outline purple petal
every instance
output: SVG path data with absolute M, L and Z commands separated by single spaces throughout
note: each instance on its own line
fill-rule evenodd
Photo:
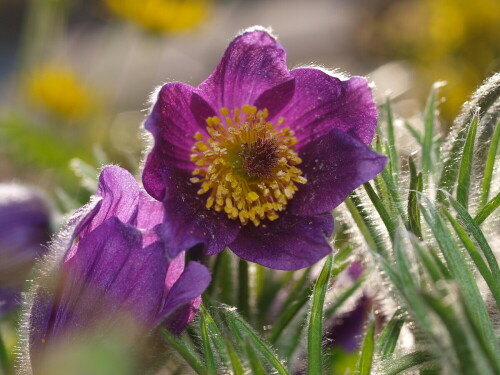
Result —
M 235 239 L 239 230 L 239 225 L 237 221 L 228 219 L 225 214 L 206 209 L 206 196 L 198 196 L 199 185 L 190 182 L 191 175 L 187 172 L 174 168 L 165 168 L 164 173 L 164 183 L 166 187 L 166 192 L 164 200 L 165 214 L 164 222 L 159 232 L 167 247 L 167 254 L 171 257 L 177 256 L 181 251 L 186 250 L 198 244 L 203 244 L 204 250 L 207 255 L 213 255 L 223 250 L 225 246 Z
M 257 263 L 270 268 L 284 270 L 294 270 L 310 266 L 331 252 L 331 248 L 326 238 L 330 236 L 333 230 L 333 219 L 330 213 L 324 213 L 316 216 L 304 217 L 284 214 L 272 222 L 267 221 L 257 227 L 249 225 L 243 227 L 235 241 L 228 246 L 238 256 L 249 261 Z
M 383 170 L 386 164 L 386 157 L 373 151 L 359 140 L 337 129 L 333 129 L 326 135 L 308 144 L 298 153 L 303 160 L 299 167 L 307 179 L 307 183 L 300 186 L 298 191 L 290 202 L 288 210 L 292 213 L 307 216 L 329 211 L 338 206 L 355 188 L 372 179 Z
M 215 70 L 203 83 L 198 86 L 197 91 L 216 111 L 225 106 L 229 108 L 240 107 L 245 104 L 253 104 L 261 93 L 291 78 L 286 66 L 286 53 L 284 49 L 270 34 L 263 30 L 246 31 L 234 39 L 228 47 Z
M 2 286 L 0 286 L 0 319 L 5 315 L 16 308 L 20 305 L 21 297 L 21 292 L 22 291 Z
M 143 249 L 140 231 L 113 218 L 106 221 L 78 242 L 71 258 L 65 261 L 63 266 L 64 284 L 54 315 L 52 334 L 56 336 L 82 325 L 93 325 L 104 319 L 109 319 L 122 312 L 129 312 L 140 323 L 151 326 L 163 294 L 166 268 L 162 247 L 157 243 Z
M 206 267 L 196 262 L 189 262 L 181 275 L 169 291 L 167 296 L 156 318 L 158 323 L 165 319 L 168 316 L 184 306 L 191 303 L 203 293 L 211 281 L 211 276 Z M 185 320 L 184 322 L 176 322 L 182 326 L 181 331 L 189 321 Z M 183 314 L 185 319 L 189 319 L 189 314 Z M 180 326 L 177 327 L 179 330 Z
M 288 104 L 278 115 L 285 118 L 284 126 L 288 126 L 294 130 L 299 141 L 298 145 L 299 149 L 308 143 L 328 133 L 333 129 L 338 129 L 359 139 L 368 146 L 372 141 L 377 123 L 377 111 L 371 92 L 366 79 L 359 77 L 353 77 L 348 80 L 343 81 L 320 70 L 311 68 L 302 68 L 290 71 L 295 80 L 295 94 Z
M 156 199 L 161 201 L 165 192 L 165 188 L 162 178 L 164 167 L 173 166 L 190 171 L 194 168 L 194 164 L 190 159 L 191 149 L 195 141 L 194 136 L 197 131 L 206 134 L 206 118 L 215 115 L 206 102 L 198 96 L 193 94 L 193 88 L 186 84 L 176 82 L 164 85 L 160 91 L 156 102 L 145 124 L 146 129 L 152 133 L 155 143 L 153 148 L 148 155 L 142 178 L 145 189 Z
M 108 166 L 103 169 L 100 175 L 98 189 L 96 195 L 103 198 L 97 212 L 90 222 L 79 235 L 82 236 L 92 231 L 104 221 L 111 217 L 116 217 L 124 223 L 129 222 L 136 214 L 140 191 L 138 184 L 134 177 L 126 170 L 117 166 Z

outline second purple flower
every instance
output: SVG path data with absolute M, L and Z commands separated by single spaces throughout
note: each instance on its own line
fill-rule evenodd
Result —
M 171 256 L 201 243 L 207 255 L 216 254 L 227 246 L 241 258 L 272 268 L 291 270 L 308 267 L 332 251 L 327 239 L 333 231 L 333 220 L 330 211 L 340 204 L 350 192 L 382 171 L 386 163 L 385 157 L 372 151 L 368 146 L 372 140 L 377 122 L 377 112 L 367 81 L 359 76 L 344 80 L 314 68 L 287 69 L 284 49 L 266 30 L 254 29 L 237 36 L 231 43 L 213 73 L 197 87 L 176 82 L 163 85 L 145 125 L 154 136 L 155 144 L 147 158 L 143 178 L 145 188 L 155 198 L 164 203 L 165 215 L 161 231 Z

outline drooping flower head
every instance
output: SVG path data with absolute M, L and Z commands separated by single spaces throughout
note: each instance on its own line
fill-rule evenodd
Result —
M 200 303 L 200 296 L 211 280 L 206 268 L 193 261 L 184 266 L 184 252 L 168 263 L 165 257 L 164 247 L 154 230 L 163 217 L 162 203 L 153 200 L 139 188 L 134 178 L 126 171 L 118 167 L 107 167 L 101 172 L 97 197 L 91 205 L 83 209 L 68 223 L 67 236 L 55 242 L 51 249 L 51 259 L 45 260 L 48 264 L 34 281 L 35 286 L 29 303 L 23 332 L 26 343 L 25 362 L 29 374 L 37 374 L 40 367 L 44 365 L 47 351 L 62 343 L 71 343 L 76 338 L 96 330 L 103 337 L 114 330 L 132 330 L 130 326 L 120 327 L 123 321 L 131 322 L 135 332 L 130 342 L 134 342 L 160 324 L 164 324 L 174 333 L 179 333 L 193 317 L 194 312 Z
M 0 316 L 16 307 L 20 301 L 20 293 L 36 260 L 46 251 L 46 244 L 50 238 L 51 230 L 51 218 L 49 205 L 44 197 L 37 191 L 25 186 L 17 184 L 0 184 Z
M 373 138 L 377 121 L 376 107 L 366 80 L 360 76 L 344 80 L 316 68 L 287 69 L 284 48 L 264 29 L 252 29 L 241 34 L 232 41 L 213 73 L 197 87 L 176 82 L 163 85 L 144 127 L 153 134 L 155 143 L 147 158 L 143 174 L 144 186 L 151 195 L 165 204 L 165 216 L 161 232 L 168 244 L 170 256 L 201 243 L 207 255 L 215 254 L 227 247 L 242 258 L 273 268 L 291 270 L 309 266 L 332 251 L 327 240 L 333 229 L 333 220 L 330 211 L 341 203 L 352 190 L 376 176 L 385 166 L 386 158 L 367 148 Z

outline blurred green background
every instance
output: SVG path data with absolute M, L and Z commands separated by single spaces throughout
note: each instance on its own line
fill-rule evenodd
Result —
M 353 74 L 366 75 L 376 84 L 375 95 L 382 101 L 387 95 L 393 100 L 396 113 L 407 118 L 418 118 L 431 84 L 436 81 L 448 81 L 441 91 L 440 107 L 444 130 L 448 127 L 459 106 L 482 80 L 500 67 L 500 1 L 496 0 L 352 0 L 264 0 L 258 1 L 154 0 L 0 0 L 0 96 L 0 181 L 15 180 L 40 186 L 69 206 L 85 201 L 93 188 L 93 180 L 85 178 L 103 163 L 116 163 L 137 172 L 145 142 L 139 127 L 148 107 L 148 97 L 155 87 L 165 82 L 177 80 L 196 85 L 212 71 L 229 41 L 238 31 L 256 24 L 271 26 L 288 52 L 289 67 L 317 64 Z M 81 178 L 87 188 L 81 188 Z

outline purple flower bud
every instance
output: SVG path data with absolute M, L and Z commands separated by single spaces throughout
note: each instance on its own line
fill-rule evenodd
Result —
M 50 210 L 45 198 L 37 191 L 22 185 L 14 184 L 0 184 L 0 316 L 15 308 L 20 303 L 20 293 L 36 259 L 46 251 L 45 245 L 49 240 L 51 231 L 50 224 Z
M 199 263 L 191 262 L 185 265 L 183 252 L 173 259 L 165 258 L 164 245 L 155 230 L 162 220 L 164 212 L 162 204 L 151 199 L 138 185 L 133 176 L 119 167 L 111 166 L 101 172 L 98 191 L 91 203 L 81 209 L 69 220 L 67 228 L 55 241 L 35 282 L 26 310 L 26 319 L 23 332 L 26 348 L 23 359 L 27 374 L 37 374 L 51 348 L 57 347 L 64 343 L 70 344 L 85 335 L 92 333 L 104 339 L 114 332 L 126 332 L 131 346 L 163 322 L 174 333 L 181 332 L 191 319 L 200 302 L 200 296 L 210 282 L 210 276 L 207 269 Z

